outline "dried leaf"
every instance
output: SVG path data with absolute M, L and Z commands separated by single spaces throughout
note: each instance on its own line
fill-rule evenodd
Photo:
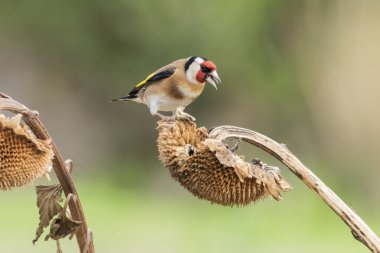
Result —
M 286 181 L 285 180 L 280 174 L 274 174 L 275 178 L 276 181 L 278 186 L 279 186 L 281 190 L 287 192 L 285 191 L 290 191 L 292 188 L 290 184 Z
M 83 222 L 74 220 L 67 216 L 66 217 L 66 213 L 65 212 L 65 217 L 62 217 L 62 215 L 60 215 L 51 222 L 50 228 L 50 232 L 45 238 L 46 241 L 50 238 L 54 240 L 57 240 L 65 237 L 69 235 L 70 235 L 69 239 L 70 239 L 74 236 L 78 229 L 82 224 L 82 223 Z
M 215 156 L 216 156 L 220 163 L 228 167 L 231 167 L 235 169 L 235 172 L 239 178 L 241 182 L 244 182 L 245 177 L 246 178 L 250 178 L 254 177 L 253 171 L 252 170 L 249 164 L 245 162 L 242 158 L 237 155 L 236 155 L 231 151 L 225 147 L 225 145 L 221 142 L 217 140 L 213 139 L 207 139 L 203 142 L 211 151 L 215 152 Z
M 37 205 L 39 209 L 40 221 L 38 227 L 36 231 L 36 237 L 33 241 L 33 245 L 37 241 L 43 232 L 44 228 L 48 226 L 53 217 L 62 211 L 62 207 L 59 203 L 63 201 L 62 196 L 62 189 L 61 185 L 57 184 L 58 185 L 45 186 L 39 185 L 41 186 L 36 186 L 37 201 Z

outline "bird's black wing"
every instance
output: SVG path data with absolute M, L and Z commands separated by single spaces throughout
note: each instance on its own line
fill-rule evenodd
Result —
M 148 86 L 154 82 L 165 79 L 173 75 L 176 69 L 176 67 L 171 66 L 171 67 L 159 70 L 151 74 L 144 79 L 144 80 L 137 84 L 135 86 L 126 97 L 120 98 L 123 99 L 130 99 L 137 98 L 137 96 L 141 91 L 145 90 Z

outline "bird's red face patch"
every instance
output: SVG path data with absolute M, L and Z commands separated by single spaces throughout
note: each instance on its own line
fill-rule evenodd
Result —
M 216 65 L 211 61 L 208 60 L 208 61 L 203 62 L 202 65 L 208 69 L 212 71 L 217 69 Z
M 216 70 L 216 65 L 211 61 L 207 60 L 200 64 L 200 69 L 197 73 L 196 76 L 196 80 L 201 83 L 204 83 L 209 75 L 210 75 L 210 73 Z
M 196 75 L 196 80 L 200 83 L 204 83 L 206 78 L 205 72 L 204 74 L 201 70 L 199 70 Z

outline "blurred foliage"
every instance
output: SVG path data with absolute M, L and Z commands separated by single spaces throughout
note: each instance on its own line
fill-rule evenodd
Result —
M 250 1 L 134 1 L 130 0 L 108 1 L 51 1 L 1 0 L 0 8 L 0 90 L 38 111 L 65 158 L 74 159 L 79 191 L 83 190 L 84 209 L 95 232 L 95 242 L 103 252 L 111 245 L 119 245 L 111 252 L 124 252 L 125 238 L 130 238 L 128 251 L 141 252 L 159 248 L 161 252 L 230 252 L 241 246 L 241 252 L 261 251 L 270 252 L 321 251 L 364 252 L 365 248 L 353 239 L 344 226 L 320 201 L 303 187 L 297 187 L 280 203 L 266 202 L 244 209 L 223 209 L 195 199 L 173 182 L 157 160 L 155 120 L 144 106 L 134 104 L 108 103 L 108 99 L 124 95 L 151 71 L 176 59 L 196 55 L 206 56 L 216 63 L 223 82 L 217 92 L 208 86 L 203 95 L 186 110 L 197 118 L 198 124 L 210 127 L 223 124 L 232 124 L 256 130 L 284 143 L 345 199 L 373 223 L 380 207 L 378 180 L 379 176 L 380 122 L 376 110 L 380 105 L 377 69 L 380 65 L 380 31 L 377 25 L 380 21 L 380 4 L 375 1 L 254 0 Z M 32 235 L 36 224 L 25 217 L 21 222 L 0 219 L 0 226 L 5 228 L 0 241 L 7 253 L 16 249 L 2 242 L 14 238 L 11 232 L 7 237 L 5 230 Z M 20 205 L 13 201 L 26 201 L 19 193 L 1 194 L 1 201 L 10 204 L 0 212 L 4 218 Z M 246 148 L 242 151 L 249 157 L 262 157 L 270 163 L 274 161 L 257 150 Z M 107 238 L 115 228 L 121 230 L 115 236 Z M 281 209 L 292 217 L 280 216 Z M 37 253 L 43 245 L 41 241 L 35 248 Z M 24 244 L 21 249 L 29 249 L 32 245 Z M 36 208 L 29 213 L 36 218 Z M 171 248 L 165 248 L 171 242 L 176 244 Z M 253 232 L 256 226 L 263 233 Z M 167 234 L 160 232 L 165 226 Z

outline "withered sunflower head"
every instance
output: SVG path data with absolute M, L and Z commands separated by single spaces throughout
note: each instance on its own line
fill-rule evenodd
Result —
M 236 155 L 227 148 L 225 144 L 217 140 L 208 138 L 207 128 L 197 128 L 195 123 L 185 120 L 180 120 L 172 121 L 160 120 L 157 127 L 159 132 L 158 143 L 159 157 L 164 166 L 168 168 L 172 177 L 193 194 L 201 199 L 205 199 L 218 204 L 229 206 L 239 205 L 238 206 L 246 205 L 264 197 L 271 196 L 277 200 L 281 199 L 280 191 L 285 191 L 290 189 L 290 185 L 279 175 L 277 171 L 266 170 L 259 164 L 255 164 L 244 161 L 240 156 Z
M 37 139 L 33 133 L 29 130 L 27 126 L 21 123 L 21 114 L 16 115 L 12 118 L 8 118 L 0 113 L 0 190 L 8 190 L 12 188 L 31 184 L 34 180 L 47 173 L 50 169 L 52 164 L 53 152 L 49 141 Z

